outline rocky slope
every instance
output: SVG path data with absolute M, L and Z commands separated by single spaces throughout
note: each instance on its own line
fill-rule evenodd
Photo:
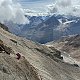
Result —
M 8 27 L 1 23 L 0 22 L 0 27 L 7 31 L 9 31 Z
M 64 53 L 65 53 L 70 56 L 74 59 L 78 61 L 78 62 L 80 66 L 80 35 L 69 35 L 71 36 L 66 36 L 59 40 L 54 42 L 53 40 L 52 42 L 45 44 L 50 47 L 50 46 L 53 47 L 54 47 L 59 50 L 63 52 Z
M 60 52 L 57 50 L 53 48 L 49 48 L 46 46 L 42 45 L 38 43 L 33 42 L 29 40 L 21 38 L 22 37 L 18 37 L 6 31 L 1 28 L 0 29 L 0 80 L 79 80 L 80 78 L 80 68 L 74 64 L 65 63 L 63 60 L 63 58 L 61 56 L 61 52 Z M 19 53 L 21 56 L 19 60 L 16 58 L 19 57 L 15 54 Z

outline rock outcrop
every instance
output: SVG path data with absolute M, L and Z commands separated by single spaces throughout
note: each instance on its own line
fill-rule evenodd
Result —
M 8 27 L 1 23 L 0 22 L 0 27 L 9 32 L 9 31 Z
M 61 56 L 61 55 L 60 51 L 57 50 L 53 48 L 48 48 L 47 46 L 39 44 L 23 38 L 22 37 L 18 37 L 6 31 L 1 28 L 0 29 L 0 80 L 79 80 L 80 78 L 80 69 L 79 67 L 72 64 L 71 64 L 64 62 Z M 16 55 L 18 52 L 21 56 L 22 57 L 18 60 Z

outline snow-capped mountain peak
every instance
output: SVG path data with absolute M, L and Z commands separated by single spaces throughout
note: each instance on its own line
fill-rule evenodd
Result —
M 25 13 L 25 15 L 32 16 L 48 16 L 49 14 L 47 12 L 43 13 L 44 12 L 39 12 L 32 10 L 28 9 L 24 9 Z

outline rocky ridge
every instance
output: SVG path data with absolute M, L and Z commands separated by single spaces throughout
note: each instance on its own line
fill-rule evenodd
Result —
M 74 65 L 75 64 L 71 64 L 64 62 L 62 57 L 61 56 L 61 52 L 57 50 L 54 48 L 48 48 L 47 46 L 39 44 L 40 43 L 36 43 L 21 37 L 18 37 L 6 31 L 1 28 L 0 29 L 0 80 L 79 80 L 80 78 L 80 69 L 79 67 Z M 17 57 L 16 55 L 18 52 L 21 56 L 19 60 L 15 57 Z

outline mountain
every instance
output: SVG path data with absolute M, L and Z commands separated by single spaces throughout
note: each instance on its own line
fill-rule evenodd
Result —
M 0 79 L 2 80 L 6 79 L 4 80 L 15 80 L 13 79 L 18 80 L 79 80 L 80 78 L 80 69 L 78 65 L 77 64 L 73 64 L 67 63 L 63 61 L 63 57 L 61 57 L 61 52 L 57 50 L 54 48 L 48 48 L 47 46 L 39 44 L 40 43 L 36 43 L 27 39 L 20 37 L 17 36 L 13 34 L 6 31 L 0 27 Z M 4 27 L 3 25 L 2 27 Z
M 22 32 L 24 37 L 25 35 L 27 38 L 26 33 L 29 29 L 34 28 L 39 24 L 45 21 L 49 16 L 37 16 L 25 15 L 25 17 L 29 19 L 30 23 L 28 24 L 23 24 L 21 25 L 14 23 L 10 21 L 8 23 L 6 20 L 4 24 L 7 26 L 8 26 L 10 32 L 12 32 L 12 33 L 17 35 L 22 36 Z
M 64 54 L 68 55 L 68 57 L 74 58 L 72 60 L 76 63 L 77 62 L 80 66 L 80 35 L 76 34 L 77 35 L 72 35 L 66 36 L 59 40 L 50 42 L 45 45 L 49 46 L 54 47 L 63 53 L 66 53 Z
M 16 35 L 21 36 L 34 41 L 37 42 L 41 43 L 43 44 L 54 40 L 54 41 L 59 39 L 63 36 L 66 36 L 76 34 L 80 34 L 80 17 L 72 16 L 66 15 L 68 16 L 62 15 L 55 15 L 49 16 L 51 15 L 44 16 L 40 16 L 36 15 L 38 16 L 33 16 L 25 15 L 30 21 L 30 22 L 29 24 L 21 25 L 15 24 L 11 22 L 7 23 L 4 24 L 7 25 L 9 29 L 9 31 Z
M 52 15 L 54 16 L 49 16 L 49 18 L 48 18 L 44 21 L 43 21 L 37 25 L 34 26 L 36 27 L 30 27 L 32 28 L 28 27 L 23 27 L 22 31 L 21 29 L 21 34 L 18 35 L 23 36 L 34 41 L 40 42 L 41 43 L 45 43 L 50 41 L 57 40 L 62 36 L 65 36 L 75 34 L 80 34 L 80 30 L 79 32 L 80 28 L 80 17 L 71 16 L 57 15 Z

